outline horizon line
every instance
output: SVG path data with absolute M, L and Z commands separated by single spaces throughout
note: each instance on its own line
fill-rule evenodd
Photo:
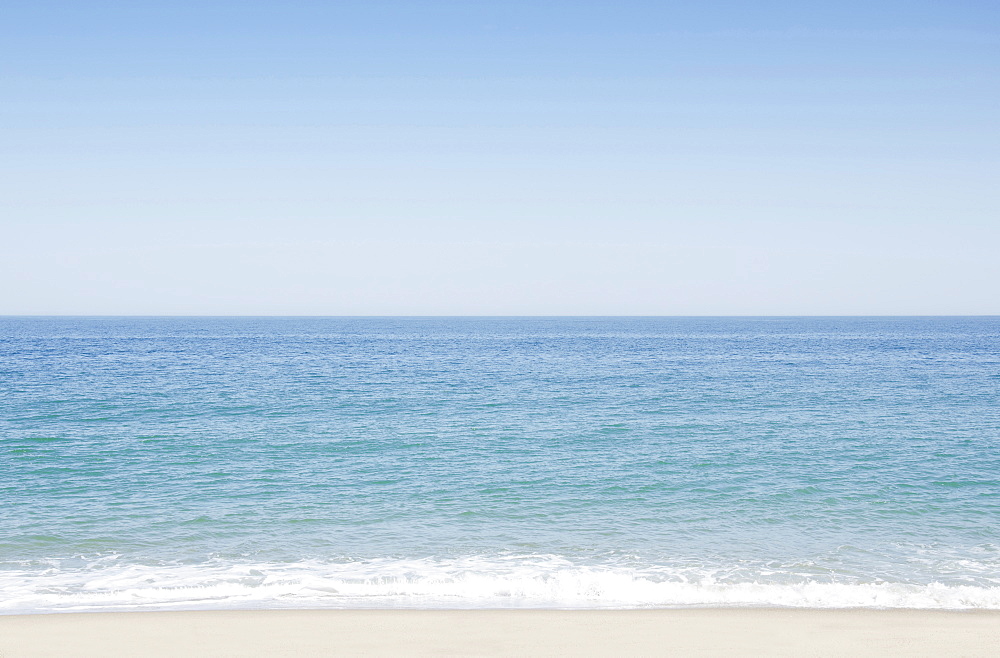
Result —
M 319 319 L 349 318 L 358 319 L 449 318 L 453 319 L 524 318 L 554 319 L 559 318 L 720 318 L 1000 318 L 1000 313 L 994 314 L 596 314 L 592 315 L 580 314 L 465 314 L 332 314 L 328 315 L 314 314 L 0 314 L 0 318 L 144 318 L 148 319 L 171 318 L 234 318 L 286 318 Z

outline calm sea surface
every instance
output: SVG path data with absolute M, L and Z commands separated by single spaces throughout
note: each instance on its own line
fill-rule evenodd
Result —
M 0 318 L 0 612 L 154 608 L 333 607 L 608 607 L 748 605 L 1000 608 L 1000 318 Z

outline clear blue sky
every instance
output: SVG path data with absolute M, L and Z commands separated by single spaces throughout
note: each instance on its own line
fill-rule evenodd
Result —
M 998 314 L 1000 310 L 1000 6 L 996 1 L 694 2 L 41 2 L 6 3 L 0 18 L 0 314 Z

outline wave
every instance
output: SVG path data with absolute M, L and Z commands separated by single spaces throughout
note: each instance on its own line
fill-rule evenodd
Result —
M 0 613 L 156 609 L 300 608 L 605 608 L 734 607 L 760 606 L 836 608 L 1000 609 L 1000 586 L 889 582 L 843 582 L 770 573 L 737 580 L 708 570 L 653 567 L 639 569 L 577 565 L 557 556 L 520 556 L 504 558 L 408 559 L 378 559 L 334 562 L 234 563 L 217 560 L 199 564 L 126 564 L 113 555 L 95 560 L 15 567 L 9 564 L 0 571 Z

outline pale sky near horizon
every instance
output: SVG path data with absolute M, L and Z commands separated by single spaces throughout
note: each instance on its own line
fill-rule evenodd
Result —
M 623 315 L 1000 314 L 1000 2 L 699 2 L 45 2 L 6 5 L 0 26 L 0 314 Z

